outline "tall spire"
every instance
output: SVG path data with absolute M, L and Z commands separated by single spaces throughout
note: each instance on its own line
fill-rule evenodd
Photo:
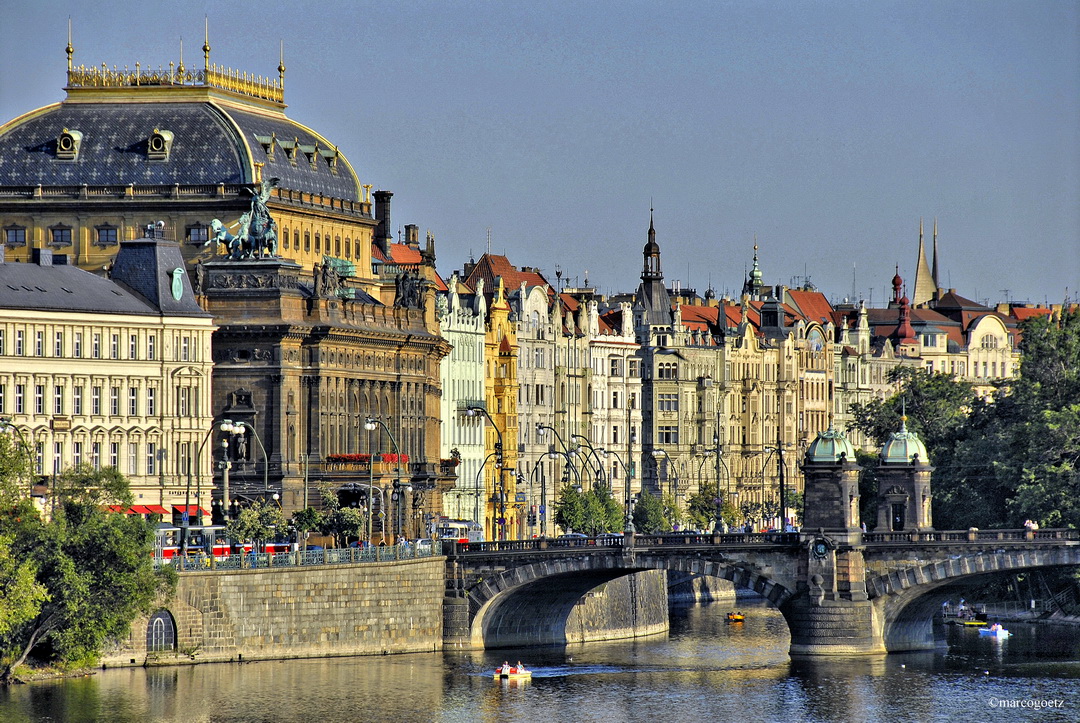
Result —
M 939 262 L 937 238 L 938 237 L 937 220 L 935 216 L 933 231 L 933 252 L 932 271 L 935 288 L 941 288 L 939 273 Z
M 648 239 L 643 251 L 643 271 L 641 276 L 642 282 L 657 281 L 662 280 L 662 275 L 660 257 L 660 248 L 656 241 L 656 233 L 653 220 L 653 209 L 650 207 L 650 224 L 648 232 Z
M 931 301 L 937 288 L 931 269 L 928 263 L 925 251 L 923 221 L 920 217 L 918 256 L 915 277 L 914 289 L 912 295 L 911 304 L 917 306 Z
M 284 79 L 286 68 L 283 58 L 283 40 L 279 40 L 279 65 L 277 69 L 279 73 L 280 88 L 284 89 Z

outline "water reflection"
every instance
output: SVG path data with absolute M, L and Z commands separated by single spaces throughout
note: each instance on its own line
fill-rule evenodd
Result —
M 1061 711 L 1040 711 L 1038 720 L 1076 720 L 1080 709 L 1076 683 L 1080 675 L 1080 631 L 1013 625 L 1014 638 L 998 642 L 958 627 L 942 630 L 951 647 L 936 652 L 837 659 L 790 659 L 787 653 L 789 638 L 783 618 L 764 604 L 745 604 L 746 622 L 729 625 L 726 606 L 694 606 L 674 611 L 670 633 L 641 640 L 553 648 L 207 665 L 173 668 L 108 670 L 90 677 L 20 686 L 0 691 L 0 720 L 7 721 L 412 721 L 620 721 L 743 720 L 825 721 L 1020 719 L 1016 712 L 992 708 L 991 698 L 1061 698 L 1065 706 Z M 504 660 L 524 662 L 535 674 L 527 683 L 493 681 L 491 671 Z

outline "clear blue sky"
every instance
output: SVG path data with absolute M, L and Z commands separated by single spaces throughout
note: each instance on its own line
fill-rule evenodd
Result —
M 394 192 L 394 225 L 414 223 L 436 235 L 439 270 L 446 275 L 489 247 L 519 265 L 538 265 L 552 280 L 557 263 L 573 283 L 587 280 L 604 292 L 634 289 L 652 204 L 665 277 L 704 291 L 710 282 L 721 293 L 739 290 L 756 235 L 766 281 L 783 284 L 806 275 L 836 302 L 852 294 L 881 303 L 896 265 L 913 285 L 919 219 L 938 220 L 942 284 L 976 300 L 1061 300 L 1080 298 L 1080 3 L 1070 1 L 796 2 L 400 2 L 79 2 L 13 0 L 0 12 L 9 40 L 0 46 L 0 116 L 4 119 L 63 98 L 67 16 L 72 16 L 76 63 L 158 67 L 178 58 L 181 36 L 187 65 L 200 65 L 204 15 L 209 17 L 213 62 L 274 77 L 280 39 L 285 45 L 287 114 L 336 142 L 365 183 Z

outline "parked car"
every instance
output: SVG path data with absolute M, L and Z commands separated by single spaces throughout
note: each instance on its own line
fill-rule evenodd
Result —
M 573 547 L 584 546 L 590 542 L 588 536 L 580 533 L 567 533 L 557 537 L 553 544 L 556 546 Z

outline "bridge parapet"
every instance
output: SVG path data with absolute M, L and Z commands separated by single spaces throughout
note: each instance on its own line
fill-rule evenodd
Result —
M 999 529 L 981 530 L 976 527 L 968 530 L 950 531 L 937 531 L 877 532 L 863 533 L 861 542 L 868 547 L 875 546 L 906 546 L 932 544 L 937 545 L 944 543 L 952 544 L 963 543 L 1027 543 L 1031 542 L 1048 543 L 1057 543 L 1080 542 L 1080 530 L 1072 529 L 1055 529 L 1037 530 L 1015 529 Z

